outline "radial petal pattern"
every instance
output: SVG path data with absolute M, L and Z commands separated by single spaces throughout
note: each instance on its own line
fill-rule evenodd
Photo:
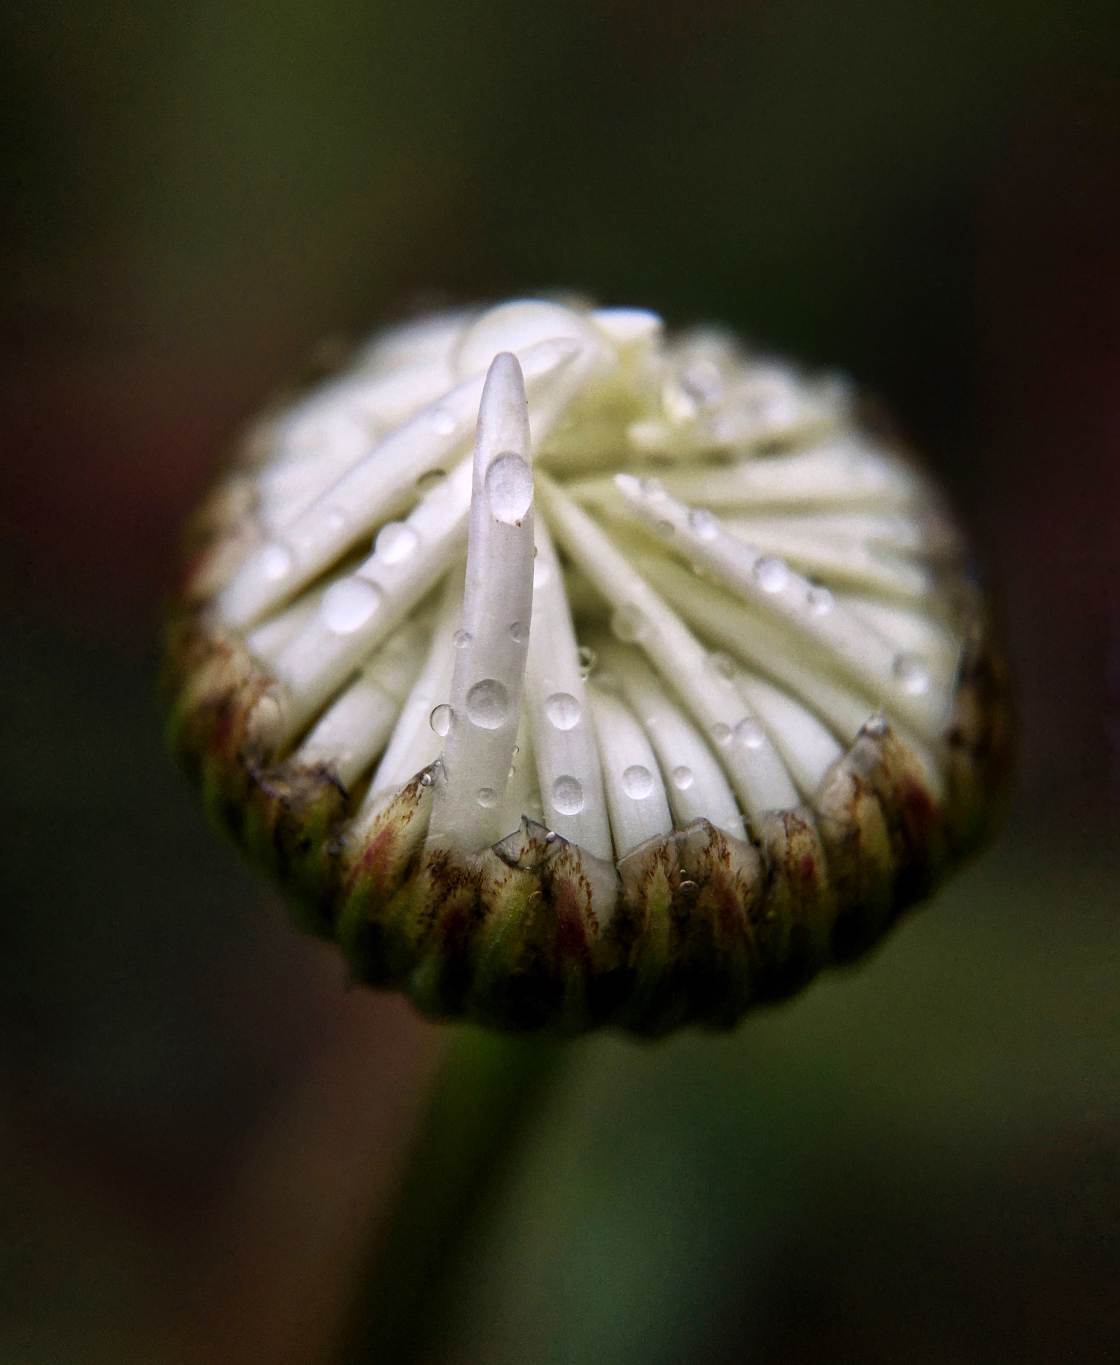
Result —
M 868 427 L 846 382 L 806 375 L 713 329 L 673 335 L 648 311 L 525 300 L 407 323 L 359 348 L 347 367 L 278 406 L 252 429 L 193 527 L 191 564 L 166 655 L 175 743 L 219 819 L 280 877 L 309 926 L 341 943 L 358 978 L 407 990 L 424 1010 L 507 1026 L 575 1031 L 606 1023 L 654 1034 L 691 1020 L 726 1026 L 753 1003 L 788 993 L 828 962 L 860 950 L 986 831 L 1001 789 L 1008 749 L 1003 682 L 982 597 L 967 571 L 962 541 L 930 480 L 887 433 Z

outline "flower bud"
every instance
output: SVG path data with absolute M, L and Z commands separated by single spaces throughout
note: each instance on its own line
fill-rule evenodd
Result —
M 165 671 L 173 744 L 215 818 L 286 891 L 305 927 L 340 944 L 356 979 L 407 992 L 426 1014 L 570 1034 L 606 1024 L 653 1036 L 691 1022 L 726 1028 L 753 1005 L 790 995 L 825 965 L 857 957 L 989 832 L 1005 786 L 1010 750 L 1006 679 L 960 534 L 930 479 L 891 437 L 866 420 L 847 384 L 750 351 L 721 330 L 669 335 L 650 312 L 528 300 L 406 324 L 372 340 L 339 371 L 276 406 L 251 429 L 189 530 L 185 582 L 167 631 Z

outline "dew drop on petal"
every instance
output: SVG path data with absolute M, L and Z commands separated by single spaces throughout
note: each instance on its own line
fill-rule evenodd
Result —
M 584 801 L 582 785 L 578 779 L 569 775 L 561 775 L 555 779 L 552 788 L 552 802 L 557 812 L 566 815 L 576 815 L 583 809 Z
M 498 798 L 497 793 L 493 788 L 484 786 L 478 789 L 476 796 L 479 805 L 485 808 L 493 808 L 497 803 Z
M 509 705 L 507 689 L 500 681 L 492 678 L 485 678 L 473 684 L 466 694 L 466 709 L 468 719 L 479 728 L 491 730 L 500 728 L 507 719 Z
M 723 722 L 718 722 L 711 727 L 711 733 L 712 737 L 717 744 L 721 746 L 726 746 L 730 741 L 732 737 L 731 727 Z
M 744 747 L 753 750 L 759 749 L 764 745 L 766 738 L 765 733 L 758 721 L 750 717 L 746 717 L 736 724 L 734 734 L 736 741 Z
M 717 519 L 712 512 L 706 509 L 695 509 L 689 512 L 688 520 L 690 529 L 701 541 L 711 541 L 718 537 L 719 531 Z
M 333 583 L 324 594 L 320 606 L 320 616 L 327 628 L 336 634 L 343 635 L 355 632 L 368 622 L 376 610 L 382 595 L 376 584 L 359 577 L 348 577 Z
M 386 564 L 398 564 L 409 558 L 415 551 L 419 543 L 419 535 L 407 522 L 389 522 L 381 528 L 376 537 L 374 544 L 374 550 L 377 557 Z
M 612 633 L 623 643 L 636 643 L 648 635 L 648 624 L 642 612 L 633 604 L 627 604 L 617 608 L 612 614 L 610 622 Z
M 780 592 L 786 587 L 789 580 L 789 570 L 784 560 L 771 556 L 763 556 L 755 562 L 753 570 L 754 577 L 760 588 L 765 592 L 773 594 Z
M 529 638 L 529 626 L 523 622 L 518 620 L 511 623 L 509 627 L 509 633 L 512 640 L 517 644 L 523 644 L 527 642 Z
M 290 550 L 285 546 L 277 542 L 272 542 L 263 546 L 259 554 L 259 561 L 263 575 L 267 581 L 274 582 L 283 578 L 292 568 L 293 560 Z
M 490 464 L 485 475 L 485 488 L 493 515 L 504 524 L 519 524 L 532 506 L 533 482 L 531 469 L 522 457 L 514 453 L 505 453 L 497 456 Z
M 882 738 L 886 736 L 889 730 L 889 726 L 885 716 L 879 711 L 870 716 L 863 726 L 863 732 L 873 738 Z
M 449 704 L 439 704 L 431 712 L 429 718 L 430 727 L 440 738 L 449 735 L 453 720 L 453 710 Z
M 640 764 L 627 766 L 622 775 L 622 784 L 624 792 L 633 799 L 640 800 L 649 796 L 654 787 L 654 777 L 648 768 Z
M 545 712 L 548 720 L 557 729 L 563 731 L 571 730 L 580 720 L 582 709 L 578 700 L 569 693 L 558 692 L 550 695 L 545 701 Z
M 902 690 L 909 695 L 918 695 L 928 691 L 930 684 L 929 672 L 922 660 L 916 655 L 901 653 L 896 655 L 892 663 L 892 671 Z
M 692 786 L 694 779 L 693 771 L 688 767 L 683 765 L 672 768 L 671 777 L 674 785 L 677 789 L 682 791 L 686 790 Z
M 453 635 L 453 643 L 456 649 L 464 649 L 472 642 L 473 638 L 472 634 L 464 629 L 460 628 L 455 631 Z
M 815 616 L 825 616 L 833 610 L 835 603 L 834 597 L 830 589 L 823 585 L 813 585 L 807 593 L 806 600 L 810 613 Z

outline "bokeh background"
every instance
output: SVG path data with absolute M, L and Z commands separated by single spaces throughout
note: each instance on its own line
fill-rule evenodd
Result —
M 0 14 L 4 141 L 0 711 L 3 715 L 0 1296 L 0 1358 L 15 1365 L 245 1365 L 326 1360 L 369 1222 L 390 1200 L 444 1035 L 392 1000 L 348 990 L 332 953 L 296 935 L 229 849 L 213 838 L 162 749 L 153 642 L 179 526 L 243 419 L 318 345 L 430 304 L 562 286 L 662 310 L 671 321 L 718 317 L 779 348 L 846 369 L 887 398 L 954 492 L 1001 599 L 1019 691 L 1022 751 L 1016 796 L 1003 837 L 864 965 L 720 1039 L 687 1036 L 648 1048 L 609 1038 L 584 1043 L 485 1215 L 460 1282 L 439 1306 L 437 1358 L 461 1365 L 653 1365 L 697 1361 L 1099 1361 L 1115 1357 L 1118 1251 L 1120 784 L 1120 70 L 1114 5 L 1013 0 L 912 3 L 437 3 L 20 2 Z

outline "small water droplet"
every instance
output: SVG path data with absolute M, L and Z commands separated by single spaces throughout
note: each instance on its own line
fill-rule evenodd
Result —
M 259 560 L 262 573 L 267 581 L 274 582 L 283 578 L 292 568 L 293 560 L 290 550 L 285 546 L 275 541 L 262 547 Z
M 571 730 L 580 721 L 582 710 L 579 701 L 569 693 L 557 692 L 549 696 L 545 703 L 545 712 L 548 720 L 557 729 L 563 731 Z
M 416 482 L 417 489 L 422 494 L 428 493 L 445 484 L 445 472 L 439 468 L 435 468 L 418 475 Z
M 892 671 L 902 690 L 909 695 L 918 695 L 928 691 L 930 684 L 929 670 L 917 655 L 901 653 L 896 655 L 892 663 Z
M 690 511 L 688 518 L 689 526 L 692 532 L 702 541 L 710 541 L 718 538 L 719 530 L 717 519 L 711 511 L 701 508 Z
M 754 751 L 762 748 L 766 740 L 765 732 L 759 722 L 753 718 L 747 717 L 737 723 L 734 732 L 736 741 L 744 747 Z
M 597 661 L 597 656 L 595 650 L 587 646 L 578 646 L 577 657 L 580 674 L 585 678 L 589 676 L 593 670 Z
M 389 522 L 381 528 L 375 539 L 374 550 L 377 557 L 386 564 L 398 564 L 409 558 L 415 551 L 419 543 L 419 535 L 407 522 Z
M 506 721 L 509 706 L 507 689 L 500 681 L 492 678 L 486 678 L 477 682 L 468 690 L 466 698 L 466 708 L 468 719 L 479 728 L 493 730 L 500 728 Z
M 636 643 L 648 635 L 648 623 L 640 609 L 630 603 L 619 607 L 611 615 L 610 626 L 613 634 L 623 643 Z
M 790 576 L 788 567 L 782 559 L 771 556 L 763 556 L 756 561 L 753 568 L 753 575 L 760 588 L 765 592 L 773 594 L 781 592 L 787 585 Z
M 493 788 L 484 786 L 478 789 L 477 794 L 477 800 L 479 805 L 485 808 L 492 808 L 497 804 L 498 798 L 497 792 Z
M 464 629 L 460 628 L 455 631 L 453 635 L 453 643 L 456 649 L 464 649 L 472 642 L 473 638 L 472 634 Z
M 376 584 L 359 577 L 348 577 L 333 583 L 324 594 L 320 606 L 320 616 L 327 628 L 337 634 L 343 635 L 355 632 L 368 622 L 376 610 L 382 595 Z
M 533 584 L 534 590 L 542 588 L 552 581 L 553 572 L 551 564 L 547 561 L 535 557 L 533 565 Z
M 430 771 L 426 771 L 421 774 L 420 781 L 420 785 L 425 788 L 433 786 L 433 776 Z
M 889 726 L 885 716 L 879 711 L 870 716 L 863 726 L 864 733 L 873 738 L 882 738 L 886 736 L 889 730 Z
M 640 764 L 627 766 L 622 775 L 622 786 L 627 795 L 636 800 L 641 800 L 649 796 L 654 787 L 654 777 L 648 768 Z
M 511 623 L 509 627 L 509 633 L 513 641 L 518 644 L 523 644 L 527 642 L 529 638 L 529 626 L 519 620 Z
M 436 408 L 432 413 L 430 419 L 431 428 L 438 436 L 449 436 L 455 432 L 457 425 L 457 421 L 454 414 L 446 408 Z
M 806 600 L 810 613 L 815 616 L 825 616 L 833 610 L 835 603 L 834 597 L 830 589 L 823 585 L 813 585 L 808 591 Z
M 446 737 L 449 733 L 453 722 L 454 714 L 450 704 L 439 704 L 431 711 L 429 719 L 430 726 L 434 733 L 441 737 Z
M 578 779 L 569 775 L 563 775 L 556 778 L 552 787 L 552 801 L 557 812 L 566 815 L 577 815 L 583 808 L 584 801 L 582 785 Z
M 735 677 L 737 670 L 735 662 L 729 655 L 721 651 L 717 651 L 708 655 L 707 661 L 712 670 L 720 677 L 729 681 Z
M 531 469 L 522 457 L 514 453 L 505 453 L 497 456 L 490 464 L 485 475 L 485 487 L 493 515 L 504 524 L 519 524 L 531 507 L 533 494 L 533 482 Z
M 694 774 L 690 768 L 682 765 L 672 769 L 671 776 L 673 782 L 677 789 L 684 791 L 692 786 L 694 779 Z
M 731 727 L 723 722 L 718 722 L 711 727 L 711 735 L 715 742 L 722 747 L 727 745 L 730 741 L 732 737 Z

